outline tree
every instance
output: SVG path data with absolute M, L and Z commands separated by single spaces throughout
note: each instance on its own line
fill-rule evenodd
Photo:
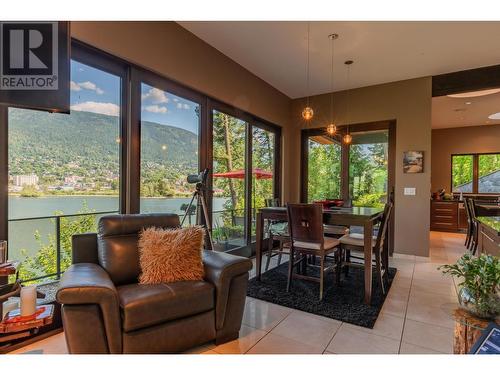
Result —
M 309 173 L 308 180 L 308 200 L 311 202 L 317 200 L 341 198 L 341 187 L 340 183 L 341 171 L 341 147 L 338 143 L 324 144 L 320 144 L 310 140 L 309 145 L 309 152 L 308 169 Z
M 214 168 L 213 173 L 223 173 L 237 170 L 241 170 L 245 168 L 245 149 L 246 129 L 247 123 L 229 115 L 216 111 L 213 115 L 213 162 Z M 214 184 L 215 196 L 220 196 L 230 198 L 224 203 L 224 207 L 227 211 L 224 215 L 224 225 L 230 226 L 234 224 L 235 215 L 242 213 L 245 207 L 244 194 L 244 180 L 233 179 L 229 178 L 214 178 Z
M 21 252 L 25 258 L 22 262 L 19 272 L 19 276 L 21 280 L 27 280 L 57 272 L 57 239 L 55 234 L 48 235 L 48 242 L 44 241 L 38 229 L 34 234 L 35 239 L 39 245 L 39 249 L 33 257 L 27 257 L 27 249 L 22 249 Z M 81 233 L 91 232 L 96 230 L 96 215 L 84 215 L 91 212 L 86 205 L 78 213 L 83 215 L 70 218 L 65 217 L 61 217 L 60 229 L 61 265 L 61 272 L 67 269 L 71 263 L 72 258 L 71 253 L 72 246 L 71 239 L 74 234 Z M 54 212 L 54 215 L 62 215 L 62 212 Z M 56 219 L 51 219 L 55 227 Z

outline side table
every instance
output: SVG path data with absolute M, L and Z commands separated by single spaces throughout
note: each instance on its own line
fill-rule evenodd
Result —
M 468 354 L 477 340 L 478 340 L 491 321 L 489 320 L 479 318 L 462 309 L 455 310 L 453 315 L 455 320 L 454 343 L 454 354 Z
M 29 337 L 37 334 L 40 328 L 52 324 L 54 316 L 54 305 L 50 304 L 48 305 L 41 305 L 37 306 L 37 312 L 35 317 L 30 320 L 23 320 L 8 322 L 7 318 L 0 322 L 0 353 L 10 346 L 12 341 L 23 338 Z M 20 313 L 19 309 L 12 311 L 6 316 L 9 317 L 19 315 Z

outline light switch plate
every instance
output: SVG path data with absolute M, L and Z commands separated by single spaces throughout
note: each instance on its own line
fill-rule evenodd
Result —
M 416 188 L 412 187 L 405 187 L 404 190 L 404 195 L 408 195 L 415 196 L 416 194 Z

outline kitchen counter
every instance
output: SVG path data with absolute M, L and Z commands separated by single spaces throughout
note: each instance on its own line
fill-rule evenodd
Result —
M 478 243 L 478 250 L 480 254 L 488 254 L 496 256 L 500 256 L 500 216 L 478 216 L 476 219 L 479 224 Z
M 500 216 L 480 216 L 476 218 L 478 222 L 479 222 L 483 225 L 488 227 L 494 231 L 495 233 L 496 231 L 497 236 L 500 236 Z

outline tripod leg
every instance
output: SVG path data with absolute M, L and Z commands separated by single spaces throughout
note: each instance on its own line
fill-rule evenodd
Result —
M 199 193 L 202 207 L 205 221 L 206 228 L 208 235 L 211 248 L 211 250 L 214 250 L 214 246 L 210 229 L 210 227 L 211 229 L 209 216 L 204 194 L 203 191 Z
M 181 227 L 182 227 L 184 223 L 187 216 L 190 215 L 190 211 L 195 197 L 197 197 L 198 193 L 195 191 L 188 206 L 186 210 L 183 218 L 181 222 Z

